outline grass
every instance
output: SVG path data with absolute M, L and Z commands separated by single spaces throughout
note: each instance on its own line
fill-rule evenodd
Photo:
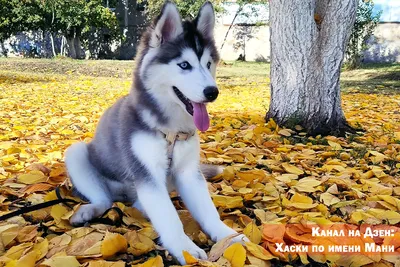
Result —
M 400 93 L 400 64 L 365 64 L 360 69 L 348 71 L 344 71 L 341 76 L 342 86 L 345 92 L 359 91 L 363 92 L 380 93 L 393 93 L 397 94 Z
M 68 74 L 98 77 L 106 77 L 131 78 L 133 68 L 135 65 L 134 61 L 93 60 L 52 59 L 32 59 L 10 58 L 0 58 L 0 69 L 5 70 L 28 73 L 60 74 L 63 75 Z M 341 76 L 341 83 L 344 93 L 351 93 L 359 90 L 366 92 L 398 93 L 400 89 L 400 64 L 365 64 L 360 69 L 348 71 L 344 69 Z M 250 76 L 260 78 L 264 78 L 269 81 L 270 63 L 244 62 L 222 62 L 218 69 L 218 78 L 224 81 L 233 78 Z
M 13 58 L 0 58 L 0 69 L 5 70 L 18 72 L 31 73 L 56 74 L 66 75 L 70 74 L 97 77 L 114 77 L 127 78 L 132 76 L 132 70 L 134 66 L 134 61 L 91 60 L 73 60 L 68 58 L 64 59 L 35 59 Z

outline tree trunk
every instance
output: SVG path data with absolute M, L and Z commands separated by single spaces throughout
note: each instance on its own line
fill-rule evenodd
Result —
M 243 54 L 244 60 L 242 61 L 246 61 L 246 37 L 247 39 L 246 35 L 246 33 L 243 40 Z
M 60 52 L 61 56 L 65 56 L 66 54 L 65 50 L 66 39 L 64 35 L 62 35 L 61 41 L 61 45 Z
M 78 58 L 77 57 L 77 54 L 75 48 L 74 41 L 74 37 L 72 36 L 67 36 L 66 39 L 68 48 L 69 56 L 74 59 Z
M 53 34 L 52 32 L 49 32 L 49 34 L 51 42 L 52 51 L 53 57 L 56 57 L 57 55 L 55 50 L 55 46 Z
M 4 45 L 4 41 L 2 40 L 0 40 L 0 45 L 2 52 L 2 54 L 6 57 L 8 57 L 8 52 Z
M 229 33 L 231 29 L 234 25 L 234 23 L 237 17 L 243 9 L 244 8 L 244 4 L 243 6 L 239 6 L 239 7 L 232 20 L 231 24 L 230 24 L 228 29 L 226 33 L 223 41 L 221 45 L 220 50 L 222 51 L 223 48 L 225 44 L 228 37 Z
M 83 53 L 81 44 L 80 35 L 76 34 L 74 38 L 74 42 L 77 59 L 84 59 L 85 57 L 84 53 Z
M 80 39 L 81 31 L 80 29 L 72 28 L 74 29 L 70 29 L 66 35 L 66 40 L 68 45 L 69 55 L 71 58 L 76 59 L 83 59 L 84 57 L 83 51 L 82 50 L 81 43 Z
M 342 135 L 346 132 L 354 132 L 353 128 L 348 125 L 341 107 L 341 100 L 339 79 L 341 67 L 348 42 L 355 19 L 358 0 L 342 0 L 338 1 L 324 0 L 274 0 L 269 2 L 270 8 L 271 54 L 271 103 L 266 119 L 272 118 L 280 125 L 292 127 L 298 124 L 304 127 L 310 135 L 324 134 L 331 134 Z
M 56 57 L 55 45 L 54 40 L 53 33 L 51 30 L 49 31 L 51 43 L 52 49 L 53 57 Z M 54 23 L 55 17 L 55 12 L 53 7 L 52 9 L 52 18 L 51 25 L 55 24 Z

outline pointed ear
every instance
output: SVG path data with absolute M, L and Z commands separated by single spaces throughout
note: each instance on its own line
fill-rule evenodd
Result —
M 161 13 L 155 23 L 155 24 L 151 40 L 151 44 L 154 48 L 165 42 L 171 41 L 181 34 L 183 31 L 182 21 L 178 11 L 174 3 L 167 1 L 164 5 L 162 9 Z
M 203 5 L 200 9 L 199 13 L 196 19 L 197 23 L 197 29 L 205 38 L 210 39 L 214 39 L 214 35 L 215 17 L 213 5 L 208 1 L 203 4 Z

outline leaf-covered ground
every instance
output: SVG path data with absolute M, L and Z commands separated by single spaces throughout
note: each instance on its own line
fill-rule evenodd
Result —
M 218 74 L 221 91 L 219 99 L 211 106 L 212 128 L 201 136 L 202 156 L 205 162 L 227 166 L 223 174 L 212 179 L 208 187 L 224 222 L 238 231 L 246 234 L 253 243 L 229 245 L 229 239 L 214 245 L 192 219 L 178 198 L 173 199 L 189 236 L 209 253 L 209 261 L 198 261 L 187 254 L 187 261 L 196 266 L 334 266 L 400 266 L 400 65 L 376 65 L 355 71 L 342 73 L 343 105 L 347 118 L 352 125 L 366 129 L 365 133 L 344 138 L 328 137 L 307 137 L 298 126 L 295 130 L 281 129 L 272 121 L 265 123 L 263 119 L 269 102 L 268 75 L 269 66 L 265 64 L 222 64 Z M 0 216 L 16 209 L 56 199 L 55 187 L 60 186 L 62 195 L 72 198 L 63 161 L 63 153 L 69 145 L 79 140 L 90 141 L 101 113 L 119 97 L 127 93 L 130 87 L 133 62 L 50 60 L 0 60 Z M 129 266 L 168 266 L 177 264 L 158 243 L 157 235 L 149 222 L 127 203 L 114 203 L 123 213 L 123 218 L 112 210 L 106 217 L 115 222 L 122 222 L 121 226 L 96 223 L 73 229 L 68 220 L 79 205 L 71 206 L 60 204 L 0 222 L 0 266 L 12 267 L 49 266 L 53 267 L 64 266 L 116 267 Z M 328 253 L 329 246 L 336 245 L 362 246 L 359 253 Z M 328 228 L 334 233 L 344 232 L 345 236 L 318 236 L 311 230 L 317 226 Z M 366 252 L 365 243 L 381 248 L 392 247 L 396 252 Z M 299 244 L 310 251 L 294 252 L 279 251 L 279 246 L 291 248 Z M 326 248 L 323 252 L 311 251 L 312 245 Z M 360 236 L 348 236 L 349 232 L 359 230 Z

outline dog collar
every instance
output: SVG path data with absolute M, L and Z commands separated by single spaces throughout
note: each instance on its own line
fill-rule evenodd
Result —
M 179 133 L 171 132 L 166 132 L 160 131 L 164 136 L 167 141 L 168 145 L 167 150 L 168 159 L 169 163 L 169 170 L 172 164 L 173 154 L 174 148 L 176 141 L 185 141 L 189 139 L 190 137 L 194 136 L 195 132 L 185 133 L 187 132 L 177 132 Z

